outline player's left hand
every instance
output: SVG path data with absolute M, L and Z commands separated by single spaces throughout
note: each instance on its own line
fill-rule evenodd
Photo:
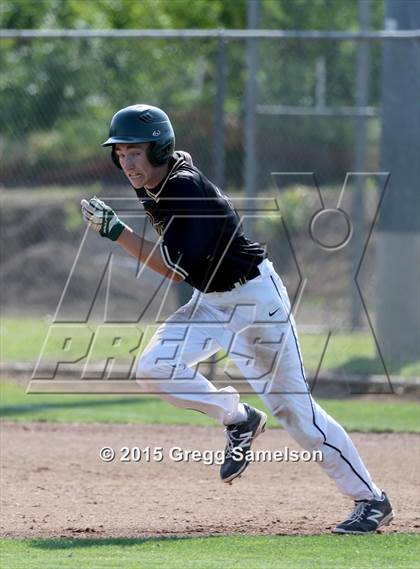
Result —
M 81 202 L 82 213 L 84 220 L 88 223 L 91 228 L 100 233 L 101 236 L 106 237 L 114 241 L 117 240 L 126 226 L 118 217 L 112 208 L 107 205 L 102 201 L 95 197 L 88 201 L 84 199 Z

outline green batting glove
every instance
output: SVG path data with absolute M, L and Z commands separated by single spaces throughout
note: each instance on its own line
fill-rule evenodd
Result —
M 91 228 L 100 233 L 101 236 L 106 237 L 113 241 L 117 241 L 126 226 L 118 217 L 111 207 L 107 206 L 104 202 L 95 197 L 88 201 L 84 199 L 81 202 L 81 206 L 83 218 L 88 223 Z

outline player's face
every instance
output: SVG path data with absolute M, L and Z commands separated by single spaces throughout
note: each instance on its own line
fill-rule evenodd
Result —
M 157 175 L 156 168 L 149 161 L 147 157 L 147 149 L 150 143 L 139 143 L 137 144 L 116 144 L 115 151 L 119 159 L 120 164 L 125 174 L 135 188 L 148 187 L 153 188 L 160 180 L 156 181 Z

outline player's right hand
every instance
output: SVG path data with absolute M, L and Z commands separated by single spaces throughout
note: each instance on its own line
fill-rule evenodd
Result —
M 102 236 L 110 239 L 116 241 L 119 237 L 126 226 L 118 217 L 112 208 L 107 205 L 102 201 L 95 197 L 88 201 L 84 199 L 81 200 L 81 208 L 83 217 L 90 227 L 96 231 Z

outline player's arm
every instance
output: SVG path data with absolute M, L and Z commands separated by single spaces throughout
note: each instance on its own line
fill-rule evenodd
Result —
M 106 237 L 116 242 L 127 252 L 146 265 L 153 270 L 177 282 L 184 280 L 184 277 L 171 270 L 164 261 L 159 247 L 154 243 L 146 240 L 137 235 L 133 230 L 120 220 L 113 210 L 103 202 L 95 197 L 88 201 L 83 199 L 81 203 L 83 217 L 90 227 L 99 233 L 101 236 Z
M 160 248 L 154 243 L 146 240 L 142 238 L 126 225 L 117 241 L 118 244 L 121 245 L 124 250 L 146 265 L 153 270 L 177 282 L 182 282 L 185 278 L 177 274 L 166 265 L 162 257 Z

